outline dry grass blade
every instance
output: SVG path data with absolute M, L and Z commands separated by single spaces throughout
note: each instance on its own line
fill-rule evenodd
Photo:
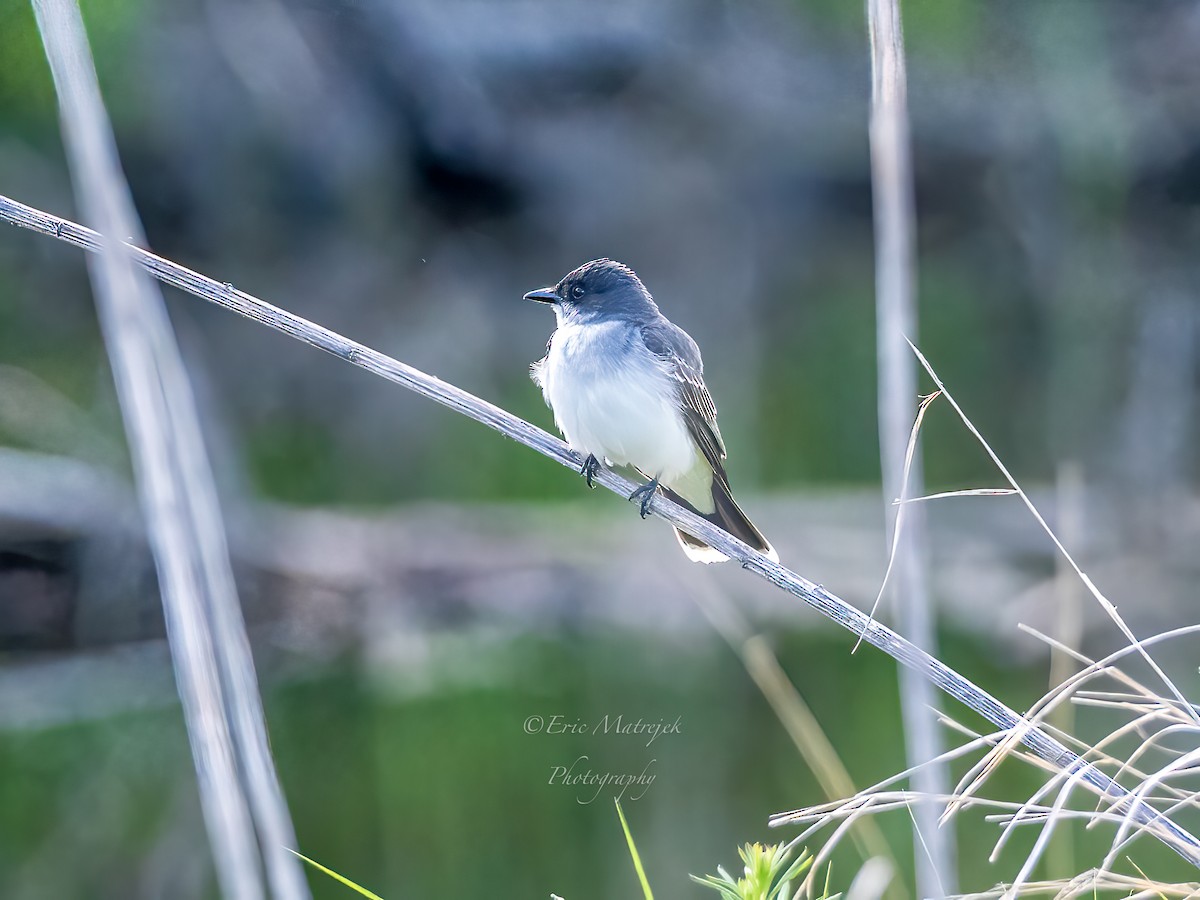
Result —
M 1060 540 L 1014 477 L 947 389 L 929 362 L 916 346 L 910 340 L 909 345 L 921 364 L 971 433 L 976 438 L 1025 505 L 1085 586 L 1117 626 L 1123 635 L 1140 654 L 1166 687 L 1183 706 L 1191 707 L 1173 682 L 1144 649 L 1140 641 L 1135 637 L 1114 606 L 1084 572 Z M 1200 726 L 1200 714 L 1193 712 L 1193 717 Z
M 1016 495 L 1016 491 L 1012 489 L 996 488 L 978 488 L 943 492 L 915 497 L 893 500 L 894 505 L 909 504 L 949 498 L 986 496 L 990 497 Z
M 1163 748 L 1158 747 L 1159 742 L 1173 734 L 1184 733 L 1196 735 L 1198 730 L 1187 724 L 1172 724 L 1162 728 L 1147 737 L 1121 765 L 1113 777 L 1118 778 L 1128 771 L 1136 771 L 1135 766 L 1137 762 L 1150 752 L 1157 749 L 1161 752 Z M 1141 714 L 1136 721 L 1141 725 L 1162 717 L 1158 711 Z M 1155 775 L 1144 775 L 1139 779 L 1140 783 L 1145 783 L 1154 779 Z M 1191 754 L 1180 753 L 1181 760 L 1176 760 L 1179 764 Z
M 1072 569 L 1118 626 L 1131 645 L 1150 666 L 1166 687 L 1200 725 L 1200 719 L 1170 679 L 1150 656 L 1142 642 L 1135 638 L 1115 609 L 1082 570 L 1009 471 L 980 433 L 945 386 L 923 354 L 910 342 L 911 349 L 940 390 L 944 394 L 968 429 L 977 439 Z M 1024 723 L 1013 731 L 1007 739 L 993 749 L 964 779 L 966 786 L 961 782 L 957 792 L 963 797 L 969 797 L 978 789 L 1003 758 L 1022 740 L 1024 729 L 1041 723 L 1047 714 L 1079 684 L 1079 678 L 1063 683 L 1039 703 L 1040 709 L 1036 714 L 1027 714 Z M 1060 772 L 1051 783 L 1063 777 Z M 952 809 L 948 809 L 945 817 L 952 813 Z M 1143 824 L 1152 825 L 1152 820 Z
M 819 859 L 828 857 L 849 823 L 878 814 L 910 808 L 916 802 L 944 804 L 943 821 L 965 809 L 993 809 L 984 819 L 1002 827 L 990 859 L 993 863 L 1018 827 L 1033 826 L 1040 830 L 1013 881 L 984 896 L 1012 897 L 1043 893 L 1061 893 L 1065 897 L 1088 892 L 1093 884 L 1112 890 L 1118 885 L 1134 885 L 1127 875 L 1111 871 L 1120 854 L 1142 834 L 1155 834 L 1158 825 L 1185 808 L 1200 809 L 1200 794 L 1174 782 L 1200 774 L 1200 749 L 1181 751 L 1161 746 L 1175 736 L 1197 734 L 1189 716 L 1171 698 L 1158 698 L 1115 665 L 1121 661 L 1141 658 L 1137 647 L 1127 646 L 1096 662 L 1074 651 L 1069 655 L 1085 667 L 1036 706 L 1040 716 L 1065 699 L 1098 702 L 1132 717 L 1092 746 L 1064 734 L 1060 738 L 1077 748 L 1081 761 L 1073 770 L 1052 766 L 1030 752 L 1013 749 L 1000 757 L 989 751 L 953 792 L 939 795 L 893 787 L 912 772 L 903 772 L 843 800 L 776 815 L 771 824 L 791 823 L 805 826 L 796 840 L 805 843 L 820 831 L 837 825 Z M 1103 823 L 1113 827 L 1116 835 L 1101 864 L 1082 879 L 1036 882 L 1029 880 L 1050 846 L 1057 830 L 1064 822 L 1081 822 L 1089 829 Z M 1003 759 L 1017 759 L 1045 770 L 1050 776 L 1024 803 L 1000 802 L 979 794 L 979 766 L 994 768 Z M 1087 777 L 1085 761 L 1111 769 L 1119 777 L 1137 780 L 1132 791 L 1113 792 L 1096 808 L 1071 808 L 1071 800 Z M 943 757 L 943 763 L 986 747 L 1013 747 L 1013 729 L 980 735 L 944 716 L 943 721 L 968 739 Z M 1103 748 L 1136 731 L 1148 733 L 1123 760 Z M 1148 638 L 1141 643 L 1145 648 L 1200 631 L 1200 626 L 1188 626 Z M 1076 696 L 1082 686 L 1099 677 L 1108 677 L 1120 687 L 1119 691 L 1088 690 L 1085 697 Z M 1152 820 L 1135 823 L 1128 811 L 1135 802 L 1157 810 Z M 1148 773 L 1137 766 L 1153 752 L 1168 762 Z M 1139 871 L 1141 889 L 1153 895 L 1156 885 Z M 1161 896 L 1175 896 L 1169 888 Z
M 983 805 L 1001 809 L 1005 806 L 977 794 L 1002 761 L 1012 755 L 1046 769 L 1051 775 L 1034 795 L 1008 815 L 987 817 L 1003 826 L 991 857 L 994 862 L 1017 826 L 1034 825 L 1041 829 L 1013 882 L 994 894 L 1006 897 L 1048 891 L 1070 896 L 1083 889 L 1079 880 L 1030 883 L 1032 873 L 1050 845 L 1057 826 L 1065 820 L 1085 820 L 1089 829 L 1102 822 L 1116 825 L 1116 836 L 1100 867 L 1091 872 L 1089 884 L 1132 884 L 1110 870 L 1120 852 L 1143 833 L 1157 834 L 1159 826 L 1184 807 L 1200 807 L 1196 793 L 1177 787 L 1169 782 L 1200 772 L 1200 750 L 1180 751 L 1163 745 L 1174 736 L 1200 733 L 1198 708 L 1186 700 L 1147 651 L 1155 643 L 1195 632 L 1200 626 L 1188 626 L 1143 640 L 1136 640 L 1108 601 L 1089 580 L 1004 465 L 1000 461 L 916 347 L 911 348 L 973 435 L 978 439 L 1012 487 L 941 495 L 1015 493 L 1020 497 L 1074 573 L 1105 608 L 1129 641 L 1129 645 L 1096 662 L 1035 631 L 1060 657 L 1085 666 L 1056 683 L 1015 725 L 998 734 L 974 738 L 966 747 L 991 746 L 984 756 L 965 774 L 954 791 L 939 797 L 920 791 L 897 792 L 883 789 L 892 779 L 838 803 L 776 816 L 773 822 L 810 823 L 801 836 L 804 840 L 833 823 L 840 822 L 829 842 L 835 845 L 850 822 L 867 815 L 897 809 L 916 799 L 945 802 L 944 823 L 962 809 Z M 1062 734 L 1060 740 L 1078 746 L 1078 763 L 1049 766 L 1042 760 L 1016 750 L 1031 729 L 1060 731 L 1044 721 L 1068 700 L 1124 712 L 1133 718 L 1090 746 Z M 1100 792 L 1100 803 L 1091 811 L 1069 809 L 1068 802 L 1081 783 L 1094 790 L 1089 774 L 1097 763 L 1115 770 L 1109 790 Z M 1121 659 L 1135 655 L 1147 663 L 1172 697 L 1160 697 L 1116 666 Z M 1134 733 L 1144 738 L 1125 760 L 1112 756 L 1105 748 Z M 1082 690 L 1089 681 L 1102 676 L 1111 676 L 1126 692 Z M 1137 765 L 1153 751 L 1169 760 L 1147 775 Z M 1129 815 L 1135 803 L 1152 810 L 1159 803 L 1170 805 L 1146 819 Z M 1137 785 L 1128 792 L 1115 779 L 1136 777 Z M 910 437 L 910 451 L 922 419 L 921 409 Z M 1153 894 L 1158 886 L 1147 880 L 1143 891 Z M 826 858 L 833 849 L 826 845 L 818 859 Z M 1050 804 L 1041 801 L 1053 793 Z M 900 506 L 911 501 L 901 496 Z
M 1076 772 L 1071 775 L 1060 790 L 1051 808 L 1044 813 L 1045 818 L 1043 827 L 1033 847 L 1027 856 L 1010 889 L 1010 893 L 1015 896 L 1019 893 L 1021 886 L 1027 882 L 1031 876 L 1034 868 L 1044 852 L 1064 809 L 1069 796 L 1078 784 L 1082 773 Z M 1018 813 L 1018 818 L 1026 814 L 1024 809 Z
M 1122 850 L 1152 824 L 1135 826 L 1128 814 L 1128 803 L 1140 801 L 1149 805 L 1159 802 L 1169 804 L 1162 816 L 1172 815 L 1185 807 L 1200 808 L 1195 792 L 1177 788 L 1167 780 L 1194 774 L 1200 763 L 1200 750 L 1182 752 L 1160 747 L 1161 742 L 1177 734 L 1192 736 L 1198 734 L 1190 715 L 1184 714 L 1173 699 L 1156 697 L 1138 682 L 1111 665 L 1112 659 L 1093 664 L 1080 654 L 1071 652 L 1075 660 L 1088 663 L 1087 676 L 1108 675 L 1121 685 L 1132 689 L 1132 693 L 1088 691 L 1085 697 L 1072 697 L 1077 702 L 1103 704 L 1107 709 L 1127 712 L 1133 717 L 1131 721 L 1116 728 L 1094 746 L 1081 751 L 1084 758 L 1114 766 L 1114 781 L 1130 775 L 1138 782 L 1130 793 L 1113 801 L 1107 809 L 1098 808 L 1087 815 L 1089 829 L 1101 822 L 1117 822 L 1116 836 L 1098 871 L 1108 872 Z M 1057 772 L 1020 813 L 1006 824 L 997 851 L 1015 826 L 1036 821 L 1043 825 L 1043 831 L 1014 885 L 1018 887 L 1024 882 L 1056 823 L 1065 817 L 1063 809 L 1066 797 L 1078 780 L 1073 778 L 1060 788 L 1059 797 L 1051 812 L 1031 814 L 1030 807 L 1063 777 Z M 1140 734 L 1151 732 L 1125 760 L 1118 760 L 1103 752 L 1103 748 L 1134 732 Z M 1148 774 L 1137 768 L 1137 763 L 1155 749 L 1171 760 L 1157 771 Z M 1137 648 L 1131 646 L 1121 650 L 1122 655 L 1132 655 Z M 1148 645 L 1168 636 L 1157 636 L 1141 643 Z M 1064 685 L 1072 694 L 1082 682 L 1077 680 L 1074 686 Z M 1187 634 L 1192 628 L 1177 630 Z
M 868 614 L 868 622 L 873 620 L 876 612 L 889 583 L 896 562 L 898 549 L 903 531 L 905 512 L 903 505 L 908 502 L 905 496 L 914 458 L 921 426 L 927 409 L 941 392 L 935 392 L 923 399 L 918 408 L 911 430 L 904 457 L 903 471 L 901 481 L 900 495 L 893 503 L 899 506 L 892 531 L 892 538 L 887 567 L 876 597 Z M 858 648 L 864 636 L 860 633 L 854 647 L 855 652 Z
M 1086 667 L 1049 692 L 1030 709 L 1021 725 L 1013 730 L 964 776 L 955 792 L 961 798 L 968 798 L 974 794 L 1000 762 L 1015 749 L 1026 728 L 1039 726 L 1056 706 L 1070 698 L 1083 683 L 1102 674 L 1110 674 L 1117 671 L 1113 666 L 1116 661 L 1134 653 L 1145 654 L 1144 648 L 1169 639 L 1198 631 L 1200 626 L 1187 626 L 1145 639 L 1140 646 L 1127 646 Z M 1101 800 L 1115 801 L 1127 795 L 1123 788 L 1114 793 L 1101 794 Z M 1068 769 L 1060 768 L 1043 790 L 1052 789 L 1058 779 L 1069 773 Z M 1152 827 L 1163 819 L 1157 814 L 1149 819 L 1141 819 L 1141 825 Z M 1097 748 L 1088 748 L 1089 752 Z
M 1195 774 L 1187 771 L 1200 764 L 1200 750 L 1195 750 L 1176 760 L 1151 775 L 1110 808 L 1113 812 L 1125 804 L 1126 798 L 1131 803 L 1145 803 L 1152 790 L 1168 778 L 1178 774 Z M 1109 851 L 1101 865 L 1101 870 L 1108 870 L 1113 864 L 1117 856 L 1138 834 L 1130 835 L 1130 830 L 1140 831 L 1134 823 L 1131 815 L 1126 811 Z M 1193 795 L 1176 802 L 1158 815 L 1165 817 L 1187 806 L 1197 807 L 1197 800 Z
M 916 805 L 923 804 L 942 805 L 954 798 L 952 794 L 933 795 L 907 790 L 897 790 L 863 794 L 842 803 L 815 807 L 796 820 L 800 822 L 811 822 L 808 828 L 788 845 L 792 846 L 805 842 L 834 823 L 841 823 L 825 843 L 819 860 L 826 857 L 834 851 L 846 828 L 864 815 L 873 815 L 900 810 L 908 812 Z M 971 801 L 972 806 L 1015 812 L 1020 804 L 986 798 L 976 798 Z
M 816 893 L 816 880 L 817 874 L 826 864 L 830 856 L 842 838 L 856 822 L 858 818 L 868 812 L 871 801 L 869 799 L 866 806 L 850 813 L 845 819 L 835 830 L 820 852 L 814 857 L 813 862 L 799 888 L 794 895 L 794 900 L 798 900 L 802 897 L 814 897 Z
M 1200 890 L 1200 883 L 1161 883 L 1144 878 L 1090 870 L 1069 879 L 1025 883 L 1021 890 L 1021 896 L 1041 896 L 1064 897 L 1088 896 L 1104 892 L 1120 893 L 1128 897 L 1195 897 Z M 1010 886 L 1001 885 L 990 891 L 959 895 L 952 900 L 993 900 L 1010 895 Z
M 905 790 L 887 790 L 894 784 L 912 777 L 913 773 L 922 766 L 946 765 L 951 761 L 981 748 L 997 738 L 993 735 L 982 737 L 975 737 L 965 744 L 944 752 L 934 759 L 910 768 L 841 801 L 822 804 L 773 816 L 770 825 L 812 823 L 788 845 L 793 846 L 806 842 L 810 837 L 831 824 L 843 819 L 861 820 L 862 814 L 868 811 L 873 814 L 903 807 L 911 816 L 913 802 L 928 804 L 947 804 L 955 798 L 952 794 L 933 794 L 925 791 Z M 969 801 L 967 805 L 990 805 L 996 808 L 1016 809 L 1018 804 L 1005 804 L 985 799 Z M 837 831 L 826 843 L 826 847 L 840 839 L 841 832 Z
M 1073 658 L 1077 662 L 1089 667 L 1094 666 L 1095 661 L 1058 639 L 1045 634 L 1037 629 L 1022 623 L 1018 623 L 1018 629 L 1044 642 L 1053 649 Z M 1156 698 L 1155 694 L 1122 670 L 1113 668 L 1107 672 L 1117 680 L 1147 698 Z
M 986 735 L 980 735 L 975 731 L 947 716 L 943 715 L 942 723 L 963 735 L 978 741 L 983 745 L 994 746 L 1007 737 L 1009 732 L 997 732 Z M 1009 755 L 1049 773 L 1059 772 L 1060 770 L 1040 757 L 1027 751 L 1018 750 Z M 1065 743 L 1073 745 L 1078 753 L 1082 753 L 1087 749 L 1085 745 L 1068 735 L 1055 735 Z

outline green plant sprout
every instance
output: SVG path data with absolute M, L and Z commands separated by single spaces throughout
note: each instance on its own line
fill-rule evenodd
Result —
M 720 893 L 723 900 L 774 900 L 781 895 L 786 896 L 790 891 L 791 882 L 811 866 L 813 859 L 806 849 L 789 865 L 791 850 L 784 845 L 765 845 L 755 843 L 745 845 L 738 850 L 744 864 L 744 877 L 735 879 L 722 867 L 718 867 L 718 876 L 691 877 L 693 881 L 712 888 Z

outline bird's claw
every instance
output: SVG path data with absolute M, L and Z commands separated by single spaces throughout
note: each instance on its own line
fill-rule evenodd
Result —
M 646 518 L 649 512 L 649 506 L 659 485 L 659 478 L 654 478 L 649 482 L 637 488 L 629 495 L 628 500 L 633 501 L 641 497 L 640 510 L 641 518 Z
M 600 468 L 600 461 L 592 454 L 588 454 L 580 469 L 580 474 L 586 478 L 586 483 L 589 488 L 594 489 L 595 486 L 593 482 L 594 477 L 598 472 Z

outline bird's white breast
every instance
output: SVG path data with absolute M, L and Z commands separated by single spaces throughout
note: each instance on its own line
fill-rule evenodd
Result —
M 554 334 L 546 359 L 534 372 L 560 429 L 573 449 L 585 455 L 589 453 L 618 465 L 632 465 L 667 484 L 693 468 L 697 452 L 677 403 L 677 385 L 664 366 L 645 347 L 637 330 L 621 323 L 592 323 L 584 324 L 562 324 Z

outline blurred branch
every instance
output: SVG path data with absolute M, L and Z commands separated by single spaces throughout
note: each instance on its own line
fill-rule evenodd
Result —
M 955 670 L 825 589 L 755 551 L 717 527 L 657 494 L 648 509 L 742 564 L 744 568 L 807 603 L 817 611 L 930 680 L 933 684 L 1002 729 L 1013 730 L 1034 753 L 1061 770 L 1081 774 L 1081 784 L 1110 799 L 1127 797 L 1127 792 L 1109 777 Z M 583 461 L 566 444 L 530 423 L 459 388 L 257 298 L 126 243 L 127 255 L 158 279 L 370 371 L 482 423 L 569 468 L 578 470 Z M 0 196 L 0 219 L 94 252 L 104 249 L 100 235 L 90 229 Z M 1200 841 L 1139 799 L 1132 803 L 1133 818 L 1192 864 L 1200 868 Z M 594 481 L 625 497 L 636 485 L 604 468 Z
M 33 5 L 58 97 L 63 137 L 73 184 L 82 212 L 102 228 L 95 245 L 104 249 L 88 266 L 99 316 L 132 453 L 138 491 L 157 570 L 173 662 L 198 781 L 201 803 L 223 896 L 240 900 L 256 900 L 263 896 L 262 865 L 264 857 L 274 896 L 296 900 L 308 897 L 307 885 L 296 861 L 283 850 L 296 839 L 268 747 L 263 712 L 212 475 L 190 385 L 158 286 L 134 266 L 131 249 L 118 238 L 142 232 L 120 165 L 113 134 L 102 99 L 82 18 L 76 0 L 34 0 Z
M 907 106 L 906 62 L 899 0 L 868 0 L 867 13 L 873 78 L 870 129 L 875 238 L 878 377 L 878 408 L 882 477 L 889 542 L 893 549 L 892 571 L 902 631 L 917 645 L 936 652 L 936 638 L 928 587 L 925 517 L 922 506 L 893 506 L 891 501 L 925 494 L 919 449 L 908 461 L 910 427 L 916 415 L 917 386 L 916 365 L 908 350 L 906 336 L 917 337 L 914 191 Z M 916 792 L 935 796 L 949 792 L 949 773 L 945 763 L 922 764 L 939 759 L 943 750 L 938 729 L 939 702 L 930 682 L 911 669 L 900 670 L 900 697 L 908 765 L 915 768 L 912 780 Z M 913 837 L 917 896 L 946 896 L 957 891 L 953 830 L 938 825 L 938 812 L 934 804 L 917 804 L 912 810 L 915 833 Z

